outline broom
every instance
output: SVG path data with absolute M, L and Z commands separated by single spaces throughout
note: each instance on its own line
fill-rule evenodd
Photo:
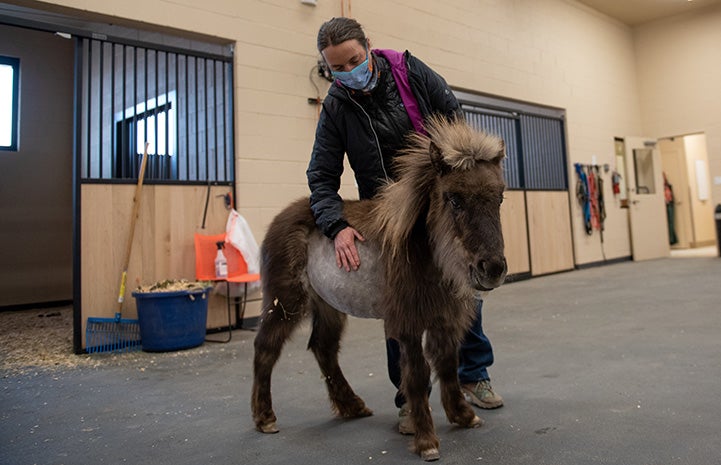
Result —
M 111 352 L 119 352 L 137 350 L 141 348 L 139 320 L 122 318 L 121 310 L 124 299 L 127 277 L 127 272 L 129 265 L 136 222 L 138 216 L 147 158 L 148 143 L 146 142 L 135 191 L 128 242 L 126 247 L 117 305 L 117 310 L 114 318 L 89 317 L 86 326 L 86 351 L 90 353 Z

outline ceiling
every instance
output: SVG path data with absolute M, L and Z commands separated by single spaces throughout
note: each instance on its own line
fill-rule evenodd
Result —
M 634 26 L 646 22 L 670 16 L 698 10 L 714 4 L 721 4 L 721 0 L 577 0 L 580 2 L 596 10 L 620 21 L 630 26 Z

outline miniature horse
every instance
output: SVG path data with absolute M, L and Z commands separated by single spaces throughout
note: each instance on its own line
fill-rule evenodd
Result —
M 345 219 L 367 239 L 356 243 L 362 260 L 359 270 L 349 273 L 336 266 L 334 244 L 317 229 L 307 198 L 294 202 L 274 218 L 261 247 L 261 274 L 263 278 L 263 311 L 255 345 L 252 411 L 257 430 L 267 433 L 278 432 L 270 391 L 272 370 L 288 337 L 305 317 L 312 315 L 312 331 L 308 345 L 316 358 L 325 379 L 332 407 L 341 418 L 366 417 L 373 413 L 348 385 L 338 363 L 338 350 L 347 315 L 384 319 L 386 335 L 399 341 L 401 349 L 402 391 L 410 405 L 415 429 L 414 447 L 424 460 L 439 459 L 439 443 L 430 414 L 427 393 L 432 366 L 440 382 L 442 403 L 448 420 L 463 427 L 478 427 L 482 423 L 464 398 L 457 375 L 459 345 L 475 317 L 476 299 L 503 283 L 507 271 L 499 211 L 505 186 L 502 174 L 504 147 L 501 138 L 472 129 L 465 121 L 431 117 L 426 126 L 428 135 L 414 133 L 396 161 L 397 181 L 387 184 L 373 200 L 344 201 Z

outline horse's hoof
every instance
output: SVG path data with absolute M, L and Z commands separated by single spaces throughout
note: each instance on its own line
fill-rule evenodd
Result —
M 266 424 L 258 425 L 257 428 L 260 432 L 267 434 L 273 434 L 279 432 L 279 430 L 277 427 L 275 421 L 267 423 Z
M 361 418 L 371 416 L 373 415 L 373 411 L 367 407 L 363 406 L 362 408 L 348 408 L 344 409 L 336 408 L 334 409 L 337 415 L 343 418 L 353 419 L 354 418 Z
M 440 454 L 438 449 L 436 448 L 430 448 L 432 449 L 428 449 L 421 452 L 421 458 L 425 461 L 435 461 L 440 459 Z
M 469 423 L 469 428 L 480 428 L 484 423 L 484 421 L 480 418 L 478 416 L 474 416 L 474 417 L 470 424 Z

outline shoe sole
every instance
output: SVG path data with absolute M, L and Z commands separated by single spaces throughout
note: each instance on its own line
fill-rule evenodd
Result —
M 502 400 L 497 402 L 490 403 L 481 401 L 478 397 L 471 393 L 465 390 L 463 390 L 464 395 L 467 401 L 476 406 L 482 409 L 490 410 L 499 408 L 504 405 Z

